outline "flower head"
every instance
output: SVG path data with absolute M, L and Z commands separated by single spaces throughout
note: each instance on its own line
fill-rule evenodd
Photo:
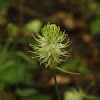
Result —
M 78 90 L 74 88 L 71 88 L 71 90 L 65 92 L 64 96 L 64 100 L 84 100 L 85 95 L 86 95 L 82 89 L 80 87 Z
M 58 27 L 54 24 L 47 23 L 47 25 L 45 25 L 41 30 L 42 35 L 41 33 L 41 35 L 38 33 L 35 34 L 37 35 L 32 37 L 37 41 L 37 44 L 35 45 L 30 44 L 29 46 L 32 46 L 30 47 L 34 50 L 29 52 L 34 53 L 38 56 L 35 56 L 39 58 L 38 59 L 40 62 L 40 64 L 45 63 L 45 66 L 48 67 L 48 66 L 52 68 L 57 66 L 57 64 L 62 62 L 63 60 L 64 62 L 63 56 L 64 56 L 68 57 L 70 53 L 68 52 L 70 51 L 65 51 L 64 48 L 68 47 L 71 43 L 69 38 L 68 38 L 66 43 L 64 45 L 62 42 L 66 37 L 67 36 L 69 35 L 65 34 L 65 30 L 64 32 L 60 31 L 60 27 L 58 25 Z

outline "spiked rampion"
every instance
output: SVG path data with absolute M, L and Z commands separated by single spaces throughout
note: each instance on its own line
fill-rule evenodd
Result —
M 58 63 L 62 63 L 60 62 L 65 61 L 63 58 L 64 56 L 67 57 L 70 55 L 70 51 L 65 51 L 64 48 L 68 47 L 71 43 L 69 38 L 67 38 L 67 42 L 63 44 L 62 42 L 66 37 L 67 36 L 69 35 L 64 33 L 66 32 L 64 31 L 65 32 L 60 31 L 60 27 L 58 25 L 58 27 L 54 24 L 47 23 L 47 25 L 45 25 L 41 30 L 42 35 L 41 33 L 41 35 L 38 33 L 35 34 L 37 35 L 32 37 L 37 41 L 37 44 L 35 45 L 30 44 L 29 46 L 32 46 L 30 47 L 34 50 L 29 52 L 34 53 L 38 56 L 36 56 L 40 62 L 40 64 L 45 63 L 45 67 L 49 67 L 48 66 L 52 68 L 56 67 Z
M 61 71 L 66 73 L 80 75 L 80 74 L 67 71 L 59 67 L 57 67 L 57 64 L 63 62 L 61 61 L 66 61 L 63 58 L 65 57 L 63 56 L 68 57 L 70 54 L 70 49 L 69 51 L 65 51 L 65 48 L 69 46 L 71 43 L 69 38 L 67 38 L 67 42 L 66 43 L 62 43 L 65 38 L 66 40 L 66 36 L 68 36 L 68 34 L 65 34 L 65 30 L 64 32 L 60 31 L 60 27 L 58 25 L 58 27 L 54 24 L 47 23 L 47 25 L 45 25 L 41 30 L 42 35 L 41 33 L 41 35 L 38 33 L 35 34 L 37 35 L 32 37 L 36 40 L 37 44 L 35 45 L 30 44 L 30 45 L 33 50 L 34 51 L 30 51 L 30 52 L 35 54 L 38 56 L 36 56 L 40 62 L 40 64 L 45 63 L 46 68 L 47 67 L 49 66 L 51 69 L 52 67 L 53 73 L 55 84 L 56 91 L 58 99 L 59 100 L 61 100 L 59 91 L 57 82 L 56 78 L 56 74 L 55 69 L 57 69 Z M 33 56 L 32 58 L 34 58 Z

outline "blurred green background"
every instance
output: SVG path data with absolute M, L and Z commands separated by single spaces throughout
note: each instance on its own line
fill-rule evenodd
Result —
M 37 32 L 41 33 L 41 28 L 48 22 L 53 23 L 60 26 L 62 31 L 66 30 L 66 34 L 68 34 L 72 42 L 70 48 L 72 48 L 71 57 L 67 59 L 67 61 L 59 65 L 61 67 L 66 70 L 72 71 L 73 72 L 77 72 L 81 74 L 80 76 L 76 75 L 71 75 L 63 73 L 64 72 L 57 71 L 57 80 L 61 97 L 62 100 L 100 100 L 100 0 L 0 0 L 0 100 L 57 100 L 54 83 L 53 79 L 52 72 L 49 68 L 45 69 L 44 65 L 40 65 L 37 59 L 31 59 L 31 55 L 28 51 L 30 50 L 29 43 L 35 44 L 35 42 L 31 35 L 35 35 Z

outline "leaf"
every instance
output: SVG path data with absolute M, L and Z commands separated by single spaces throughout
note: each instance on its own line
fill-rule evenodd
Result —
M 4 63 L 4 67 L 2 64 L 2 68 L 3 66 L 4 68 L 4 70 L 1 70 L 0 73 L 0 82 L 4 82 L 2 83 L 6 84 L 6 86 L 9 85 L 16 84 L 21 82 L 24 81 L 24 83 L 31 83 L 32 77 L 31 79 L 31 74 L 30 73 L 26 71 L 26 67 L 28 65 L 21 62 L 17 61 L 15 61 L 14 64 L 11 65 L 11 64 L 8 66 L 6 68 Z M 9 64 L 9 60 L 8 62 L 5 62 L 8 64 Z M 25 64 L 26 66 L 24 66 Z
M 87 74 L 92 72 L 87 68 L 87 65 L 85 61 L 82 60 L 84 59 L 78 58 L 74 58 L 72 59 L 68 62 L 65 63 L 61 65 L 61 68 L 65 70 L 74 70 L 82 74 Z
M 30 96 L 37 93 L 37 90 L 33 89 L 22 89 L 18 88 L 16 89 L 16 93 L 18 96 L 25 97 Z
M 77 70 L 77 68 L 81 65 L 79 63 L 81 62 L 79 58 L 73 58 L 75 59 L 71 59 L 69 62 L 62 64 L 61 68 L 65 69 L 66 70 L 71 70 L 69 69 Z M 76 67 L 78 64 L 79 66 L 76 68 Z
M 32 59 L 24 53 L 20 51 L 16 53 L 18 54 L 17 55 L 21 58 L 22 58 L 28 62 L 30 64 L 27 64 L 27 67 L 25 63 L 24 67 L 25 65 L 28 69 L 29 68 L 34 70 L 39 68 L 39 66 L 35 63 L 34 63 Z
M 65 73 L 73 74 L 80 75 L 79 73 L 70 72 L 63 69 L 59 67 L 55 67 L 55 69 L 57 69 Z
M 4 64 L 1 64 L 0 67 L 0 72 L 7 69 L 8 68 L 14 65 L 16 63 L 13 61 L 9 61 Z
M 30 63 L 32 63 L 32 59 L 24 53 L 20 51 L 16 53 L 18 54 L 17 55 L 24 59 L 25 60 Z

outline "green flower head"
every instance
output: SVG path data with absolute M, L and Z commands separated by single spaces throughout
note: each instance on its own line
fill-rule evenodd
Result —
M 84 98 L 86 95 L 82 89 L 80 87 L 78 90 L 74 88 L 71 88 L 71 90 L 65 92 L 64 96 L 64 100 L 84 100 Z
M 40 64 L 45 63 L 45 66 L 48 67 L 48 66 L 52 68 L 57 66 L 57 64 L 63 62 L 61 61 L 66 61 L 63 58 L 65 57 L 63 56 L 68 57 L 70 55 L 70 51 L 65 51 L 64 48 L 68 47 L 71 43 L 69 38 L 68 38 L 66 43 L 64 45 L 62 42 L 66 37 L 67 36 L 69 35 L 64 33 L 66 32 L 64 31 L 65 32 L 60 31 L 60 27 L 58 25 L 58 27 L 54 24 L 47 23 L 47 25 L 45 25 L 41 30 L 42 35 L 41 33 L 41 35 L 38 33 L 35 34 L 37 35 L 32 37 L 37 41 L 37 44 L 35 45 L 30 44 L 29 46 L 32 46 L 30 47 L 34 50 L 29 52 L 36 54 L 38 56 L 36 56 L 40 62 Z

